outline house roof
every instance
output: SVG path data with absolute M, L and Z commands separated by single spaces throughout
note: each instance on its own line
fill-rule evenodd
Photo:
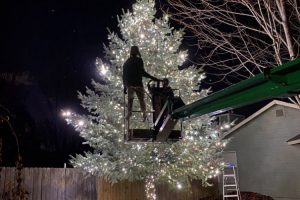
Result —
M 289 145 L 300 144 L 300 134 L 296 136 L 287 141 L 287 142 Z
M 260 115 L 266 111 L 270 108 L 276 105 L 279 105 L 292 108 L 299 109 L 300 111 L 300 107 L 294 104 L 289 103 L 281 101 L 275 100 L 273 100 L 273 101 L 267 104 L 267 105 L 260 109 L 258 111 L 251 115 L 247 118 L 242 121 L 227 132 L 223 137 L 223 138 L 227 138 L 231 134 L 246 124 Z

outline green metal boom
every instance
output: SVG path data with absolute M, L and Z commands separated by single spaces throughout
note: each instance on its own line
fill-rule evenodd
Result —
M 253 77 L 231 86 L 220 91 L 214 93 L 204 98 L 174 110 L 171 116 L 174 119 L 180 119 L 190 117 L 195 117 L 200 116 L 206 114 L 216 114 L 232 109 L 240 107 L 256 102 L 263 100 L 285 95 L 290 96 L 300 94 L 300 58 L 289 62 L 280 66 L 270 69 L 266 69 L 264 73 Z

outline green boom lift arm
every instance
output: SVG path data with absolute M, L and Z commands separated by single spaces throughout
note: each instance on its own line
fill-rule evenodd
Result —
M 291 96 L 293 95 L 300 94 L 300 58 L 298 58 L 280 66 L 265 70 L 263 74 L 260 74 L 231 86 L 192 103 L 179 108 L 175 110 L 171 113 L 171 118 L 176 119 L 182 119 L 191 118 L 207 114 L 217 114 L 232 109 L 240 107 L 263 100 L 285 95 Z

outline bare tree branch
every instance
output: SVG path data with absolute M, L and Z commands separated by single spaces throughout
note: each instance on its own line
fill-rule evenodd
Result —
M 182 25 L 191 35 L 197 39 L 196 45 L 199 49 L 195 62 L 200 66 L 208 69 L 212 69 L 210 73 L 217 77 L 219 81 L 231 81 L 233 76 L 237 80 L 241 80 L 262 72 L 264 67 L 276 66 L 299 57 L 300 47 L 300 9 L 298 0 L 167 0 L 168 4 L 167 8 L 162 8 L 163 11 L 169 10 L 172 19 Z M 298 103 L 299 98 L 293 101 Z
M 168 0 L 172 19 L 181 24 L 187 29 L 192 32 L 197 39 L 197 46 L 202 50 L 198 58 L 198 63 L 203 66 L 209 67 L 214 66 L 221 60 L 226 60 L 222 66 L 228 66 L 236 73 L 238 69 L 246 69 L 248 76 L 253 76 L 256 72 L 261 72 L 264 67 L 277 65 L 292 59 L 296 58 L 299 52 L 299 41 L 300 37 L 297 31 L 300 29 L 299 22 L 299 7 L 297 1 L 290 0 L 287 3 L 282 0 L 265 0 L 267 1 L 259 0 L 254 1 L 246 0 L 222 0 L 217 1 L 209 0 Z M 294 26 L 288 26 L 291 21 Z M 231 62 L 227 63 L 229 57 L 231 58 Z M 248 67 L 257 69 L 247 70 Z M 227 75 L 232 74 L 228 70 Z M 290 13 L 285 13 L 288 9 Z

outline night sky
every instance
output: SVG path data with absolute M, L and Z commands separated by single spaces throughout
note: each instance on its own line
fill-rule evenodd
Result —
M 101 56 L 102 50 L 102 43 L 107 42 L 107 32 L 106 27 L 110 27 L 113 31 L 116 26 L 116 15 L 121 13 L 121 8 L 129 8 L 134 0 L 118 0 L 102 1 L 98 0 L 80 1 L 69 0 L 59 1 L 48 0 L 44 1 L 1 1 L 1 27 L 1 57 L 0 61 L 1 71 L 30 71 L 35 78 L 48 95 L 64 94 L 60 98 L 67 98 L 76 94 L 76 89 L 81 89 L 91 78 L 96 76 L 94 64 L 96 56 Z

